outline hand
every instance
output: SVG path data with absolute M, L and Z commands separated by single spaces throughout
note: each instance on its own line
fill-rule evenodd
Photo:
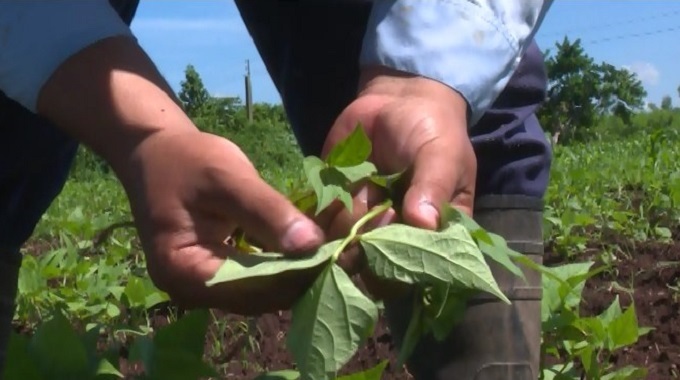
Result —
M 381 173 L 390 174 L 406 170 L 410 173 L 400 210 L 390 209 L 366 227 L 369 229 L 397 221 L 421 228 L 434 229 L 438 227 L 439 209 L 445 201 L 471 216 L 473 208 L 476 174 L 476 158 L 467 133 L 467 104 L 459 93 L 438 82 L 384 68 L 367 68 L 362 74 L 359 95 L 339 116 L 330 131 L 321 155 L 326 155 L 335 144 L 352 132 L 357 122 L 361 122 L 373 144 L 371 159 Z M 373 185 L 364 185 L 355 193 L 353 215 L 339 207 L 330 208 L 318 218 L 318 222 L 325 230 L 330 240 L 346 235 L 354 223 L 372 207 L 383 200 L 384 195 Z M 378 280 L 366 267 L 354 269 L 361 272 L 361 278 L 374 296 L 383 298 L 399 293 L 399 287 Z
M 227 140 L 213 135 L 194 131 L 179 133 L 158 133 L 148 138 L 137 148 L 132 157 L 129 180 L 124 180 L 147 259 L 148 270 L 155 284 L 184 307 L 213 307 L 244 314 L 269 312 L 290 307 L 314 280 L 320 270 L 301 271 L 266 279 L 260 278 L 210 287 L 204 285 L 214 274 L 234 249 L 223 242 L 238 226 L 269 250 L 295 255 L 310 254 L 324 242 L 323 233 L 315 223 L 302 214 L 282 195 L 266 184 L 259 176 L 256 170 L 239 148 Z
M 172 90 L 135 40 L 127 37 L 114 37 L 99 41 L 73 55 L 57 68 L 41 90 L 38 102 L 39 113 L 103 157 L 113 168 L 126 190 L 146 257 L 148 270 L 154 283 L 184 308 L 204 307 L 224 309 L 231 312 L 249 314 L 278 310 L 290 307 L 311 284 L 321 268 L 287 274 L 264 280 L 260 278 L 210 287 L 205 285 L 233 250 L 223 242 L 239 227 L 266 248 L 290 255 L 311 253 L 324 242 L 323 232 L 313 221 L 302 214 L 284 197 L 266 184 L 240 149 L 228 140 L 200 132 L 179 106 Z

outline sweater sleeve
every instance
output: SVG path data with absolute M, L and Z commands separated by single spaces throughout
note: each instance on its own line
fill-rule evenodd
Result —
M 130 29 L 120 18 L 107 0 L 63 0 L 59 1 L 0 1 L 0 90 L 31 111 L 36 112 L 37 102 L 40 91 L 55 70 L 68 58 L 90 45 L 103 39 L 115 36 L 132 36 Z

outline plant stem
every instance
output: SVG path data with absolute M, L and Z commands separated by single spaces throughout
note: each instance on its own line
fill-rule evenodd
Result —
M 361 229 L 365 224 L 378 215 L 388 210 L 392 205 L 392 201 L 388 199 L 381 204 L 374 207 L 365 215 L 358 220 L 353 226 L 350 231 L 348 235 L 341 243 L 333 254 L 331 260 L 332 264 L 336 262 L 340 255 L 351 242 L 357 237 L 359 229 Z

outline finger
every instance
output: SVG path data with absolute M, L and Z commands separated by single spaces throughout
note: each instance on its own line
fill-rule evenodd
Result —
M 224 259 L 218 258 L 235 254 L 233 248 L 221 245 L 190 246 L 175 251 L 162 263 L 163 267 L 160 271 L 157 265 L 149 265 L 149 272 L 158 288 L 168 293 L 173 301 L 183 308 L 218 308 L 241 314 L 259 314 L 289 308 L 313 282 L 320 271 L 320 267 L 284 273 L 276 276 L 256 279 L 247 279 L 209 286 L 205 285 L 224 263 Z M 277 289 L 274 294 L 271 289 Z
M 253 168 L 249 169 L 245 167 L 235 176 L 233 172 L 215 175 L 217 191 L 212 196 L 213 202 L 211 206 L 214 212 L 218 212 L 236 221 L 246 234 L 262 244 L 265 249 L 286 254 L 307 254 L 316 250 L 325 241 L 323 232 L 313 221 L 297 209 L 287 198 L 267 184 L 257 173 Z
M 353 198 L 353 212 L 351 213 L 346 209 L 344 209 L 334 215 L 334 218 L 330 221 L 326 230 L 329 240 L 343 239 L 349 234 L 356 223 L 372 208 L 384 199 L 384 193 L 375 185 L 367 182 L 363 184 Z M 342 253 L 338 259 L 338 265 L 344 269 L 348 274 L 352 275 L 357 273 L 364 268 L 366 264 L 364 256 L 358 245 L 352 245 Z M 374 226 L 377 220 L 384 220 L 383 214 L 377 216 L 359 229 L 359 232 L 369 230 L 372 222 Z
M 334 214 L 327 224 L 326 233 L 329 240 L 343 238 L 349 234 L 353 226 L 371 209 L 385 199 L 385 194 L 383 190 L 373 183 L 367 182 L 363 182 L 353 196 L 352 200 L 353 202 L 352 212 L 343 206 L 343 208 Z M 366 231 L 365 225 L 360 231 Z
M 471 194 L 474 184 L 468 183 L 469 172 L 474 164 L 474 152 L 462 152 L 458 147 L 465 147 L 467 144 L 452 144 L 453 140 L 444 136 L 439 136 L 422 145 L 416 154 L 410 185 L 404 196 L 403 207 L 403 218 L 406 223 L 423 228 L 436 229 L 439 223 L 439 209 L 446 202 L 456 199 L 461 211 L 471 215 L 472 211 Z M 461 138 L 466 138 L 461 134 Z

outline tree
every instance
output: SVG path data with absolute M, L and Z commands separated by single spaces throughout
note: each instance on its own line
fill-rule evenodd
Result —
M 210 95 L 205 87 L 199 74 L 195 69 L 193 65 L 189 64 L 185 70 L 185 79 L 180 83 L 181 89 L 178 96 L 185 110 L 190 117 L 198 116 L 208 104 L 210 99 Z
M 626 123 L 630 123 L 630 117 L 636 110 L 644 107 L 645 90 L 641 83 L 633 73 L 604 62 L 597 64 L 584 50 L 579 39 L 572 43 L 566 36 L 561 43 L 556 43 L 556 54 L 545 53 L 548 78 L 548 95 L 545 103 L 539 112 L 539 117 L 545 129 L 552 134 L 554 144 L 558 141 L 582 140 L 593 134 L 592 129 L 604 115 L 616 115 Z
M 673 108 L 672 105 L 672 98 L 669 96 L 667 95 L 662 98 L 661 107 L 661 109 L 666 110 L 670 110 Z

